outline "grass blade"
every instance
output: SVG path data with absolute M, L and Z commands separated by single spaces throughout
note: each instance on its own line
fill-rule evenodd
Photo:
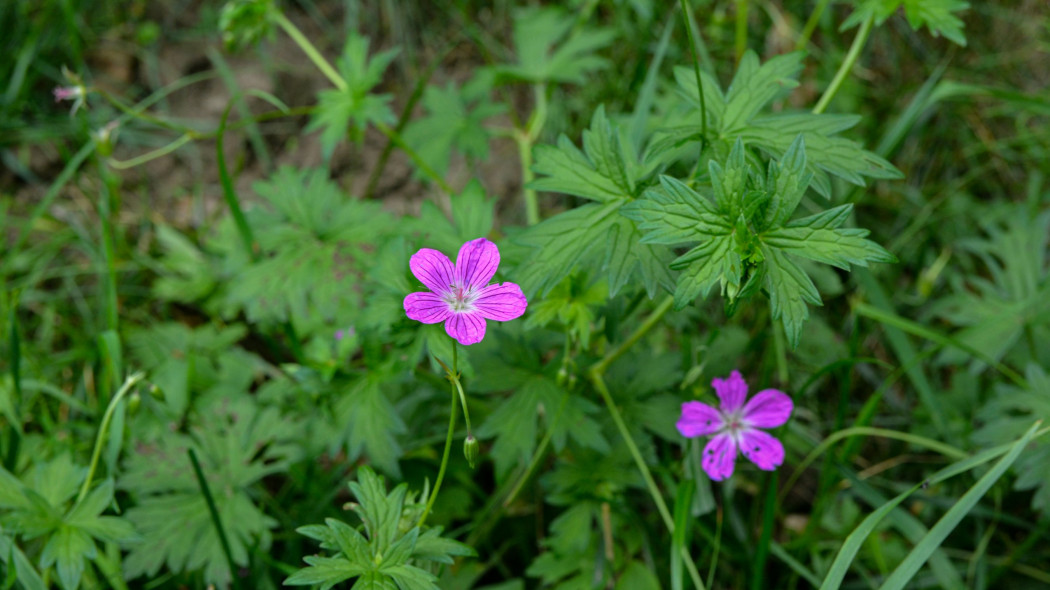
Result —
M 819 589 L 822 590 L 834 590 L 839 588 L 854 558 L 862 545 L 883 519 L 913 493 L 917 491 L 926 483 L 938 483 L 975 468 L 1003 455 L 1008 454 L 965 495 L 956 506 L 961 506 L 974 491 L 990 476 L 995 476 L 986 484 L 990 486 L 1014 462 L 1022 449 L 1034 436 L 1038 422 L 1019 441 L 987 450 L 957 462 L 939 471 L 924 482 L 913 487 L 886 503 L 863 520 L 847 538 Z M 915 568 L 915 572 L 922 565 L 936 547 L 924 547 L 925 557 Z M 919 545 L 931 538 L 934 531 L 930 531 Z M 957 509 L 953 508 L 942 518 L 942 522 Z M 918 545 L 905 561 L 912 558 L 918 550 Z M 970 510 L 970 505 L 960 517 Z M 979 492 L 981 496 L 987 488 Z M 980 496 L 972 500 L 974 504 Z M 905 565 L 903 561 L 898 571 Z
M 950 532 L 955 528 L 991 487 L 995 482 L 999 480 L 1016 460 L 1027 445 L 1034 437 L 1042 421 L 1037 421 L 1020 440 L 1013 444 L 1009 451 L 990 471 L 980 478 L 936 524 L 881 586 L 879 590 L 899 590 L 904 588 L 930 556 L 944 541 Z

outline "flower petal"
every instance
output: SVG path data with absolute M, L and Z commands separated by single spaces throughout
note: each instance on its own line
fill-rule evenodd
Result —
M 479 238 L 464 244 L 458 252 L 455 270 L 455 276 L 457 280 L 457 284 L 465 289 L 480 289 L 487 286 L 497 270 L 500 260 L 498 249 L 496 245 L 484 238 Z
M 449 319 L 445 322 L 445 328 L 447 333 L 462 345 L 470 345 L 476 343 L 481 342 L 485 335 L 486 326 L 484 318 L 476 312 L 470 313 L 453 313 Z
M 783 446 L 780 441 L 771 435 L 761 430 L 750 429 L 741 432 L 741 453 L 762 470 L 771 471 L 783 463 L 785 454 Z
M 456 277 L 454 268 L 448 257 L 439 251 L 423 247 L 410 258 L 410 268 L 414 276 L 433 292 L 440 294 L 449 293 Z
M 437 323 L 448 319 L 453 313 L 449 305 L 439 296 L 430 292 L 414 292 L 404 298 L 404 308 L 407 316 L 411 319 L 427 324 Z
M 767 389 L 760 392 L 750 399 L 744 407 L 742 415 L 748 425 L 761 428 L 772 428 L 780 426 L 788 420 L 793 409 L 793 401 L 785 393 L 775 389 Z
M 730 477 L 733 473 L 737 451 L 736 446 L 731 437 L 727 434 L 716 436 L 710 440 L 704 448 L 702 460 L 702 467 L 712 480 L 721 481 Z
M 721 429 L 724 423 L 721 413 L 716 409 L 702 402 L 690 401 L 682 404 L 681 408 L 682 412 L 681 417 L 675 425 L 682 435 L 688 438 L 712 434 Z
M 728 378 L 722 379 L 716 378 L 712 380 L 712 385 L 721 400 L 721 408 L 724 413 L 729 414 L 735 412 L 743 405 L 747 395 L 748 388 L 746 383 L 739 372 L 734 369 Z
M 524 313 L 527 306 L 527 301 L 520 288 L 517 284 L 509 283 L 493 284 L 483 288 L 473 303 L 476 309 L 484 318 L 497 321 L 508 321 L 518 318 Z

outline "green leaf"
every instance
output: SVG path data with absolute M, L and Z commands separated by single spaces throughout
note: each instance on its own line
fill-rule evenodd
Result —
M 1033 420 L 1043 420 L 1044 424 L 1050 424 L 1050 378 L 1044 369 L 1032 362 L 1026 369 L 1025 376 L 1028 387 L 1023 388 L 1002 384 L 996 385 L 994 395 L 978 410 L 977 417 L 982 425 L 972 435 L 973 441 L 984 447 L 992 447 L 1015 439 L 1024 433 Z M 1020 458 L 1014 470 L 1018 477 L 1013 487 L 1020 490 L 1034 490 L 1031 501 L 1032 508 L 1047 514 L 1050 509 L 1050 454 L 1050 442 L 1043 438 L 1033 444 L 1029 450 Z
M 770 102 L 788 95 L 798 84 L 797 78 L 802 69 L 803 52 L 795 52 L 776 56 L 765 63 L 760 65 L 757 55 L 752 51 L 747 51 L 742 58 L 725 97 L 725 108 L 722 118 L 721 131 L 730 134 L 738 130 L 749 121 Z
M 615 36 L 614 30 L 607 29 L 574 28 L 575 17 L 561 9 L 552 7 L 529 7 L 517 10 L 514 18 L 513 37 L 518 64 L 498 67 L 497 72 L 503 76 L 533 83 L 556 82 L 580 84 L 584 82 L 587 74 L 605 68 L 609 62 L 593 53 L 609 44 Z
M 496 438 L 489 452 L 495 463 L 497 479 L 502 480 L 511 469 L 528 461 L 536 446 L 538 409 L 541 405 L 552 410 L 558 407 L 560 388 L 552 381 L 543 376 L 536 375 L 519 386 L 511 397 L 499 404 L 495 411 L 489 415 L 477 430 L 476 435 L 480 440 Z
M 962 29 L 964 22 L 955 14 L 969 8 L 969 3 L 962 0 L 862 0 L 856 9 L 842 25 L 840 30 L 846 30 L 859 24 L 868 18 L 873 18 L 876 25 L 881 25 L 887 19 L 903 7 L 905 16 L 912 29 L 918 31 L 924 24 L 934 37 L 942 35 L 960 46 L 966 46 L 966 39 Z
M 444 88 L 428 85 L 422 100 L 427 115 L 414 120 L 405 128 L 402 138 L 407 144 L 413 147 L 418 155 L 442 176 L 447 173 L 452 153 L 458 152 L 469 158 L 484 160 L 488 157 L 490 136 L 484 124 L 485 120 L 506 111 L 505 105 L 491 102 L 488 95 L 491 89 L 492 81 L 490 76 L 479 75 L 461 89 L 451 82 Z M 489 70 L 480 70 L 480 75 Z
M 347 39 L 343 53 L 337 63 L 340 74 L 347 84 L 346 88 L 320 91 L 316 114 L 305 132 L 322 129 L 321 139 L 322 151 L 327 161 L 337 145 L 350 130 L 357 141 L 361 141 L 366 127 L 370 124 L 380 123 L 389 124 L 394 122 L 395 118 L 389 107 L 390 95 L 370 95 L 371 90 L 382 81 L 383 72 L 399 51 L 395 49 L 380 52 L 372 60 L 368 59 L 369 40 L 352 31 Z
M 680 181 L 671 177 L 660 176 L 660 186 L 647 191 L 644 198 L 631 203 L 622 209 L 623 215 L 637 222 L 637 227 L 645 234 L 640 242 L 673 245 L 680 245 L 696 241 L 699 236 L 717 237 L 727 235 L 732 232 L 732 225 L 719 215 L 711 200 L 702 196 Z
M 127 455 L 124 472 L 117 485 L 130 493 L 136 504 L 126 512 L 126 518 L 151 542 L 133 545 L 124 563 L 125 573 L 130 580 L 141 575 L 154 576 L 163 566 L 175 573 L 203 570 L 205 582 L 218 585 L 228 583 L 231 573 L 207 506 L 194 477 L 186 449 L 193 447 L 199 457 L 228 540 L 234 564 L 248 565 L 250 550 L 267 551 L 272 541 L 270 530 L 278 524 L 257 506 L 255 498 L 264 477 L 285 472 L 289 464 L 300 457 L 303 432 L 300 424 L 271 407 L 266 407 L 242 391 L 239 396 L 231 395 L 228 389 L 219 389 L 217 394 L 198 402 L 199 415 L 197 425 L 187 434 L 159 431 L 156 438 L 140 441 L 136 453 Z
M 768 292 L 774 319 L 781 319 L 788 340 L 793 347 L 797 346 L 803 324 L 809 315 L 807 304 L 822 305 L 821 299 L 812 281 L 798 265 L 790 260 L 787 255 L 775 248 L 763 247 L 765 259 L 765 286 Z
M 785 154 L 801 133 L 806 139 L 807 169 L 812 175 L 810 182 L 812 188 L 825 197 L 830 199 L 831 187 L 827 174 L 835 175 L 855 184 L 863 186 L 865 178 L 901 178 L 901 173 L 882 157 L 861 148 L 856 142 L 835 135 L 854 126 L 860 119 L 854 116 L 802 113 L 783 111 L 764 115 L 760 114 L 770 102 L 783 97 L 798 84 L 797 78 L 801 69 L 801 55 L 797 53 L 778 56 L 760 65 L 754 53 L 749 51 L 744 56 L 724 99 L 714 79 L 705 76 L 706 108 L 709 116 L 708 141 L 712 143 L 716 153 L 742 140 L 747 147 L 758 147 L 773 157 L 786 161 L 792 159 Z M 675 71 L 677 84 L 685 97 L 687 110 L 680 118 L 685 124 L 668 126 L 647 148 L 645 161 L 649 166 L 667 164 L 667 159 L 677 155 L 675 148 L 701 141 L 702 128 L 697 122 L 699 105 L 695 77 L 690 69 L 680 68 Z
M 988 226 L 986 238 L 962 241 L 960 250 L 973 254 L 987 271 L 987 279 L 968 272 L 965 279 L 954 284 L 952 293 L 933 304 L 931 312 L 959 328 L 951 337 L 998 362 L 1014 350 L 1021 357 L 1020 362 L 1028 362 L 1026 347 L 1020 346 L 1023 333 L 1045 326 L 1050 322 L 1050 255 L 1044 246 L 1050 237 L 1050 214 L 1045 213 L 1031 218 L 1026 206 L 1019 206 L 1005 222 Z M 959 364 L 971 359 L 967 353 L 957 348 L 945 348 L 937 358 L 939 363 Z M 978 359 L 972 359 L 972 370 L 980 370 L 985 364 Z
M 395 226 L 391 217 L 383 211 L 380 203 L 350 198 L 321 170 L 304 170 L 282 167 L 270 177 L 252 186 L 269 207 L 249 210 L 248 215 L 261 251 L 260 260 L 226 270 L 233 276 L 224 284 L 223 315 L 243 311 L 251 321 L 276 323 L 291 320 L 298 333 L 321 332 L 331 335 L 331 325 L 348 326 L 358 322 L 363 313 L 364 303 L 362 279 L 374 256 L 374 245 Z
M 763 233 L 760 238 L 766 244 L 797 256 L 849 270 L 852 264 L 867 266 L 868 261 L 896 263 L 897 258 L 877 244 L 864 238 L 870 233 L 866 230 L 853 228 L 835 229 L 847 216 L 853 205 L 847 204 L 820 214 L 790 222 L 786 226 Z M 835 220 L 827 223 L 828 218 Z
M 350 460 L 355 460 L 365 453 L 373 464 L 384 471 L 396 477 L 400 477 L 400 467 L 397 461 L 401 455 L 401 448 L 397 441 L 397 435 L 407 432 L 405 424 L 384 392 L 381 381 L 370 376 L 349 384 L 339 397 L 334 410 L 335 423 L 343 426 L 347 453 Z
M 303 559 L 311 566 L 297 571 L 283 581 L 283 585 L 289 586 L 310 585 L 320 584 L 322 590 L 329 590 L 337 584 L 348 579 L 359 576 L 366 571 L 362 566 L 356 565 L 341 557 L 334 557 L 307 556 Z
M 559 137 L 557 147 L 542 145 L 535 147 L 535 162 L 533 169 L 540 177 L 530 183 L 528 187 L 538 190 L 563 193 L 604 202 L 635 196 L 636 179 L 631 174 L 632 168 L 625 155 L 626 150 L 617 127 L 612 126 L 605 114 L 604 106 L 599 106 L 592 116 L 590 128 L 583 132 L 583 152 L 564 135 Z
M 404 523 L 418 519 L 415 508 L 406 506 L 407 484 L 401 484 L 388 494 L 383 479 L 366 465 L 358 470 L 359 481 L 348 484 L 357 501 L 354 509 L 363 521 L 365 535 L 343 522 L 333 519 L 326 519 L 326 526 L 313 525 L 297 529 L 300 533 L 320 541 L 322 549 L 340 551 L 334 556 L 310 556 L 303 558 L 309 566 L 294 573 L 284 581 L 284 585 L 304 585 L 319 584 L 326 589 L 351 578 L 359 577 L 352 588 L 372 588 L 396 590 L 439 590 L 436 577 L 418 566 L 427 562 L 450 564 L 453 556 L 474 554 L 470 548 L 453 540 L 441 538 L 441 528 L 433 528 L 421 533 L 419 528 Z
M 42 568 L 48 568 L 55 564 L 59 580 L 63 588 L 67 590 L 74 590 L 78 587 L 85 568 L 87 559 L 94 559 L 97 555 L 97 549 L 91 537 L 86 533 L 70 526 L 62 525 L 49 539 L 41 552 L 40 563 Z

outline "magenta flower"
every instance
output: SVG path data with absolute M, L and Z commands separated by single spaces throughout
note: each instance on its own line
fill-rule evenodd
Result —
M 468 345 L 480 342 L 484 338 L 486 327 L 485 320 L 508 321 L 520 317 L 526 309 L 527 301 L 519 286 L 513 283 L 488 284 L 496 272 L 500 259 L 497 246 L 483 237 L 463 244 L 459 251 L 455 266 L 439 251 L 426 248 L 421 249 L 410 258 L 411 273 L 431 291 L 410 293 L 404 300 L 404 308 L 408 318 L 429 324 L 445 321 L 446 332 L 461 344 Z
M 793 410 L 793 402 L 785 393 L 774 389 L 764 389 L 744 404 L 749 388 L 740 373 L 734 370 L 727 379 L 713 379 L 712 384 L 721 402 L 719 410 L 700 402 L 693 401 L 682 403 L 682 415 L 676 425 L 682 435 L 689 438 L 705 435 L 714 435 L 704 448 L 702 460 L 702 467 L 712 480 L 720 481 L 728 478 L 733 474 L 738 448 L 741 453 L 762 470 L 772 471 L 784 461 L 784 448 L 779 440 L 758 428 L 775 428 L 785 423 Z

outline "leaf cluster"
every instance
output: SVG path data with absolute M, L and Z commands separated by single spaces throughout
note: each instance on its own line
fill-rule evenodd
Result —
M 43 547 L 40 553 L 39 566 L 44 569 L 54 567 L 60 584 L 66 590 L 79 589 L 88 562 L 99 558 L 98 543 L 115 543 L 126 544 L 140 539 L 129 520 L 123 517 L 102 514 L 114 502 L 114 482 L 107 479 L 81 498 L 75 498 L 78 488 L 86 474 L 86 469 L 74 464 L 68 455 L 61 455 L 49 461 L 36 463 L 22 481 L 0 466 L 0 530 L 28 541 L 38 541 Z
M 333 554 L 326 556 L 308 556 L 304 558 L 308 566 L 294 573 L 284 581 L 284 585 L 319 585 L 323 590 L 327 590 L 344 581 L 357 578 L 353 588 L 360 590 L 439 590 L 436 576 L 426 569 L 435 564 L 452 564 L 454 557 L 476 555 L 471 548 L 457 541 L 442 537 L 440 527 L 423 529 L 414 525 L 418 508 L 411 505 L 407 485 L 403 482 L 387 494 L 384 480 L 368 467 L 363 465 L 358 471 L 359 480 L 348 485 L 357 502 L 352 507 L 362 521 L 361 527 L 354 527 L 334 518 L 326 519 L 325 525 L 310 525 L 298 528 L 297 532 L 320 542 L 321 548 Z

